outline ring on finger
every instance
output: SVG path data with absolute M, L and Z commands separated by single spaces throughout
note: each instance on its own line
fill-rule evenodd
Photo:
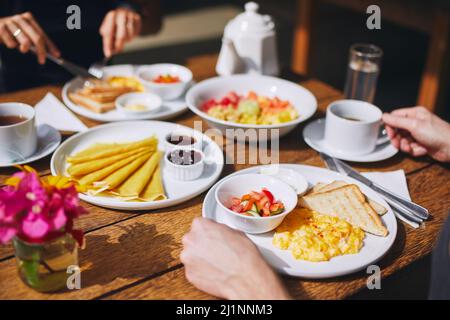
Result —
M 16 39 L 22 32 L 23 31 L 19 28 L 17 28 L 17 29 L 13 34 L 13 35 Z

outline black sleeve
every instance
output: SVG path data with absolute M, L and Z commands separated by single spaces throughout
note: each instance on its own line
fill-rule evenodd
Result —
M 433 251 L 432 256 L 431 279 L 429 298 L 435 300 L 450 300 L 450 217 L 448 217 L 442 229 L 436 246 Z

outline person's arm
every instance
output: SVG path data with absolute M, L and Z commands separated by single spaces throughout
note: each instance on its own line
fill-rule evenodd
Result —
M 141 15 L 142 19 L 142 24 L 141 35 L 146 35 L 153 34 L 157 32 L 161 29 L 162 21 L 161 0 L 130 0 L 130 4 L 136 7 L 137 12 Z
M 46 59 L 46 53 L 49 52 L 53 55 L 58 57 L 60 56 L 60 52 L 54 43 L 49 38 L 29 11 L 24 13 L 0 18 L 0 43 L 11 49 L 17 48 L 20 52 L 25 53 L 29 51 L 34 47 L 39 64 L 44 64 Z
M 387 133 L 393 145 L 399 149 L 414 156 L 423 156 L 427 154 L 438 161 L 445 162 L 450 162 L 450 124 L 435 115 L 423 107 L 415 107 L 411 108 L 404 108 L 395 110 L 390 113 L 383 114 L 383 120 L 386 126 Z
M 193 222 L 190 232 L 185 235 L 182 240 L 184 248 L 180 256 L 182 262 L 185 266 L 186 279 L 199 289 L 215 296 L 227 299 L 290 299 L 289 295 L 277 276 L 264 260 L 255 246 L 243 233 L 234 230 L 222 224 L 216 223 L 204 218 L 196 218 Z

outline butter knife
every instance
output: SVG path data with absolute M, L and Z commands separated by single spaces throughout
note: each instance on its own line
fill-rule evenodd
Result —
M 414 228 L 418 228 L 423 221 L 410 213 L 405 213 L 399 208 L 394 204 L 390 203 L 393 209 L 394 215 L 399 219 L 410 225 L 410 226 Z M 337 163 L 334 161 L 338 160 L 328 155 L 323 153 L 319 153 L 322 159 L 330 170 L 337 172 L 344 173 L 342 169 L 338 167 Z
M 429 213 L 427 209 L 419 205 L 412 202 L 407 199 L 396 194 L 390 191 L 378 184 L 365 177 L 342 161 L 333 158 L 338 167 L 339 167 L 343 170 L 341 172 L 357 180 L 366 185 L 384 197 L 386 201 L 395 206 L 397 209 L 406 214 L 412 215 L 420 219 L 426 220 L 429 216 Z

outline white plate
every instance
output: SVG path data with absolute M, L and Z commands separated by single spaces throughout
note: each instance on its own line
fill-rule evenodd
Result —
M 82 87 L 83 83 L 82 79 L 78 78 L 75 78 L 64 85 L 62 92 L 63 101 L 69 109 L 78 114 L 90 119 L 102 122 L 109 122 L 133 120 L 165 120 L 176 116 L 188 110 L 185 101 L 185 97 L 183 94 L 180 98 L 170 101 L 163 101 L 162 107 L 157 112 L 141 114 L 125 114 L 116 109 L 103 113 L 97 113 L 72 102 L 68 96 L 68 93 L 76 90 Z M 134 76 L 134 73 L 137 66 L 127 65 L 117 65 L 113 66 L 108 66 L 104 67 L 105 76 Z
M 308 123 L 303 130 L 303 137 L 306 143 L 316 151 L 323 152 L 338 159 L 355 162 L 373 162 L 385 160 L 395 155 L 398 151 L 389 141 L 381 144 L 376 147 L 374 151 L 368 154 L 360 155 L 347 155 L 331 149 L 324 141 L 325 118 L 321 118 Z
M 270 140 L 275 134 L 274 138 L 285 135 L 295 128 L 298 124 L 307 120 L 314 114 L 317 108 L 317 101 L 313 94 L 308 90 L 300 85 L 283 79 L 255 74 L 240 74 L 238 75 L 226 76 L 211 78 L 200 82 L 189 89 L 186 95 L 186 102 L 191 111 L 195 113 L 205 120 L 211 127 L 219 129 L 225 135 L 227 129 L 255 129 L 258 134 L 258 140 Z M 234 91 L 241 95 L 246 94 L 250 91 L 254 91 L 259 95 L 272 97 L 276 96 L 284 100 L 288 100 L 297 110 L 299 117 L 295 120 L 283 123 L 271 125 L 266 125 L 244 124 L 221 120 L 211 116 L 199 109 L 201 103 L 212 98 L 219 99 L 231 91 Z M 237 136 L 236 140 L 245 140 L 241 137 Z M 265 134 L 270 130 L 268 138 Z
M 145 210 L 162 208 L 178 204 L 186 201 L 200 194 L 209 188 L 218 178 L 222 170 L 224 161 L 222 151 L 217 144 L 208 137 L 202 134 L 205 157 L 206 164 L 203 173 L 198 179 L 191 181 L 181 181 L 173 179 L 166 171 L 163 158 L 160 162 L 163 182 L 166 194 L 168 199 L 159 201 L 143 202 L 122 201 L 109 197 L 92 196 L 80 193 L 80 198 L 85 201 L 93 204 L 108 208 L 126 210 Z M 195 132 L 190 128 L 172 123 L 157 121 L 128 121 L 101 125 L 84 132 L 79 133 L 66 140 L 54 154 L 51 160 L 51 171 L 53 175 L 60 175 L 66 173 L 66 157 L 82 150 L 97 142 L 125 142 L 136 141 L 150 136 L 154 134 L 158 137 L 159 141 L 158 149 L 165 151 L 165 145 L 164 140 L 167 134 L 176 130 L 185 130 Z
M 45 124 L 37 126 L 38 143 L 36 152 L 32 155 L 24 159 L 18 160 L 14 162 L 10 163 L 4 163 L 0 162 L 0 167 L 10 167 L 10 166 L 26 164 L 40 159 L 50 154 L 57 148 L 61 141 L 61 135 L 57 129 Z
M 329 261 L 323 262 L 312 262 L 301 260 L 295 260 L 289 251 L 276 248 L 272 243 L 273 232 L 256 235 L 247 234 L 250 240 L 254 242 L 267 262 L 275 269 L 279 272 L 288 275 L 314 279 L 327 278 L 341 276 L 361 270 L 374 263 L 383 257 L 391 247 L 395 239 L 397 231 L 397 222 L 391 209 L 385 201 L 375 192 L 353 179 L 329 170 L 311 166 L 291 164 L 279 164 L 283 168 L 296 170 L 304 176 L 310 185 L 320 182 L 328 183 L 337 180 L 342 180 L 358 185 L 367 196 L 383 205 L 389 211 L 381 217 L 389 232 L 388 237 L 379 237 L 367 233 L 364 241 L 364 245 L 359 253 L 355 254 L 335 257 Z M 227 220 L 227 215 L 224 214 L 216 203 L 214 195 L 216 188 L 220 181 L 207 193 L 203 203 L 202 215 L 215 221 L 226 224 L 232 227 Z M 260 172 L 261 165 L 236 172 L 232 174 L 256 173 Z

